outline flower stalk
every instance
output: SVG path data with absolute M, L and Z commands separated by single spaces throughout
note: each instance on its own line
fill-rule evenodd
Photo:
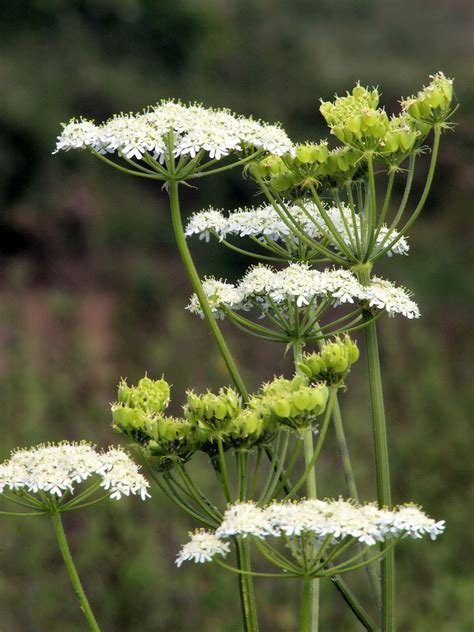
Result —
M 59 512 L 57 511 L 50 515 L 53 526 L 60 551 L 74 590 L 78 599 L 80 606 L 91 632 L 100 632 L 99 626 L 96 620 L 78 574 L 66 537 Z
M 390 509 L 392 505 L 388 445 L 382 382 L 376 325 L 372 320 L 369 312 L 363 311 L 363 318 L 367 325 L 364 330 L 372 419 L 378 504 L 380 508 L 386 507 Z M 395 568 L 394 551 L 388 539 L 381 547 L 382 551 L 386 550 L 386 555 L 382 558 L 381 565 L 382 626 L 383 632 L 395 632 Z M 370 282 L 370 265 L 357 267 L 356 273 L 361 283 L 367 286 Z

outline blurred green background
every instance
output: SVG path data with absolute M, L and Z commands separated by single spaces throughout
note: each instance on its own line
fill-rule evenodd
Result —
M 87 438 L 106 446 L 118 439 L 110 428 L 109 406 L 119 377 L 165 376 L 174 386 L 174 408 L 179 409 L 185 388 L 225 385 L 229 379 L 203 322 L 183 310 L 190 292 L 170 231 L 166 197 L 157 184 L 122 176 L 81 152 L 51 156 L 60 122 L 80 114 L 101 120 L 115 112 L 137 110 L 166 96 L 224 106 L 271 121 L 280 120 L 295 141 L 327 136 L 317 102 L 349 89 L 358 80 L 380 86 L 388 109 L 397 108 L 397 100 L 414 92 L 438 69 L 453 77 L 460 106 L 455 133 L 445 135 L 430 201 L 412 233 L 410 258 L 392 258 L 383 263 L 383 273 L 413 289 L 423 313 L 422 321 L 384 320 L 381 333 L 395 501 L 418 501 L 433 517 L 447 519 L 447 532 L 436 542 L 406 543 L 398 548 L 398 616 L 401 632 L 469 632 L 474 625 L 469 613 L 472 597 L 467 549 L 472 520 L 468 510 L 470 474 L 469 424 L 469 241 L 474 113 L 472 7 L 468 0 L 400 0 L 394 3 L 371 0 L 174 0 L 18 0 L 2 6 L 0 49 L 0 259 L 0 397 L 3 404 L 1 458 L 16 446 L 49 440 Z M 212 632 L 240 630 L 235 579 L 209 566 L 175 568 L 174 557 L 189 528 L 195 527 L 154 488 L 153 500 L 145 504 L 135 500 L 101 505 L 98 510 L 68 515 L 66 525 L 84 582 L 104 631 L 133 632 L 204 630 Z M 85 628 L 46 520 L 16 521 L 12 518 L 0 521 L 0 632 L 71 632 Z M 363 366 L 354 372 L 342 404 L 363 499 L 375 498 L 370 426 Z M 290 369 L 279 348 L 249 340 L 225 327 L 250 386 Z M 255 202 L 253 187 L 238 174 L 206 181 L 183 196 L 186 214 L 210 203 L 228 208 Z M 292 632 L 298 600 L 297 585 L 259 581 L 257 587 L 263 630 Z M 191 243 L 201 272 L 236 278 L 248 262 L 215 246 L 195 242 Z M 357 631 L 361 628 L 346 612 L 332 586 L 322 586 L 322 630 Z M 320 488 L 326 494 L 346 493 L 332 436 L 321 459 Z M 204 485 L 211 475 L 203 459 L 194 468 Z M 415 184 L 422 187 L 423 168 Z

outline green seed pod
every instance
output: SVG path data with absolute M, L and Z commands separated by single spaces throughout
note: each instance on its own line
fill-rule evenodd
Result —
M 119 405 L 112 405 L 112 417 L 115 424 L 121 428 L 125 430 L 130 430 L 137 427 L 140 421 L 140 412 L 134 409 L 127 407 Z
M 310 356 L 306 360 L 311 370 L 312 377 L 316 377 L 320 374 L 324 367 L 324 363 L 321 358 L 319 354 L 314 354 Z
M 349 361 L 347 356 L 342 358 L 341 358 L 336 362 L 333 364 L 332 368 L 335 373 L 340 373 L 340 374 L 344 373 L 348 370 L 349 366 Z
M 225 393 L 225 397 L 227 398 L 227 403 L 232 414 L 233 411 L 237 411 L 240 407 L 240 398 L 236 392 L 236 391 L 230 388 L 228 389 L 227 389 Z
M 291 407 L 289 401 L 286 399 L 280 399 L 272 404 L 272 410 L 278 417 L 283 418 L 289 418 L 291 411 Z
M 299 391 L 294 393 L 291 399 L 291 402 L 298 411 L 302 411 L 307 410 L 310 402 L 310 396 L 308 392 L 309 388 L 304 388 Z
M 223 420 L 228 414 L 228 408 L 225 402 L 221 401 L 217 401 L 214 406 L 213 416 L 214 416 L 219 420 Z
M 292 391 L 296 391 L 300 389 L 302 386 L 306 386 L 307 385 L 307 381 L 305 377 L 299 375 L 295 375 L 289 383 L 290 388 Z M 288 382 L 289 381 L 285 380 L 286 384 L 283 386 L 287 386 Z
M 360 137 L 361 131 L 361 117 L 359 116 L 352 116 L 354 117 L 350 117 L 347 121 L 347 126 L 352 133 L 357 137 Z
M 326 385 L 320 386 L 311 390 L 313 390 L 312 400 L 313 406 L 312 412 L 316 415 L 320 415 L 326 408 L 327 403 L 329 396 L 329 391 Z
M 311 369 L 307 363 L 305 362 L 298 362 L 296 366 L 297 366 L 297 369 L 303 373 L 308 377 L 312 377 L 313 373 Z
M 398 151 L 399 147 L 399 134 L 391 133 L 393 132 L 388 132 L 385 136 L 384 140 L 385 148 L 386 150 L 390 152 L 394 152 Z
M 331 369 L 340 361 L 345 357 L 345 350 L 341 346 L 341 345 L 335 342 L 327 342 L 324 346 L 321 352 L 321 357 L 325 364 L 326 368 Z
M 364 127 L 364 131 L 368 131 L 371 127 L 375 126 L 377 122 L 377 118 L 376 113 L 374 110 L 366 110 L 366 111 L 362 113 L 361 119 Z
M 202 403 L 200 398 L 192 391 L 188 391 L 187 394 L 187 402 L 190 409 L 198 414 L 200 414 L 200 413 L 202 409 Z
M 418 119 L 421 117 L 420 109 L 419 109 L 417 101 L 412 101 L 409 105 L 407 109 L 408 112 L 413 118 Z
M 357 362 L 360 356 L 360 353 L 357 344 L 353 341 L 351 339 L 347 334 L 344 339 L 344 343 L 346 347 L 349 359 L 350 364 Z
M 420 113 L 422 117 L 429 117 L 431 113 L 431 108 L 426 98 L 424 97 L 420 98 L 418 102 L 418 106 Z
M 279 192 L 283 192 L 288 190 L 294 187 L 295 183 L 295 178 L 291 172 L 287 171 L 288 172 L 281 173 L 271 178 L 270 183 L 271 188 Z
M 296 159 L 300 162 L 304 164 L 313 164 L 317 159 L 317 154 L 315 155 L 314 147 L 309 145 L 302 145 L 297 147 L 296 152 Z

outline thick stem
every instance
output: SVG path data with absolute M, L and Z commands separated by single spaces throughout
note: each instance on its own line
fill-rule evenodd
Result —
M 336 396 L 332 413 L 333 420 L 337 442 L 343 466 L 346 483 L 351 497 L 357 502 L 359 502 L 359 496 L 351 460 L 344 429 L 339 402 Z M 381 601 L 379 581 L 375 568 L 373 566 L 367 565 L 366 569 L 370 585 L 378 608 L 381 606 Z
M 310 632 L 313 630 L 312 623 L 312 605 L 313 591 L 312 586 L 314 582 L 310 579 L 304 577 L 303 581 L 301 593 L 300 622 L 300 632 Z
M 319 579 L 304 580 L 302 591 L 301 624 L 301 630 L 308 630 L 308 632 L 318 632 L 319 626 Z M 313 439 L 313 432 L 310 427 L 303 436 L 304 446 L 305 469 L 312 461 L 314 452 Z M 317 491 L 315 469 L 313 466 L 306 479 L 307 493 L 307 498 L 317 498 Z M 294 360 L 297 374 L 302 374 L 298 368 L 298 364 L 302 359 L 302 344 L 296 341 L 293 348 L 294 352 Z M 303 628 L 303 624 L 307 626 Z
M 251 569 L 249 546 L 248 540 L 238 537 L 236 539 L 237 564 L 238 568 L 244 572 L 239 575 L 239 582 L 241 606 L 244 622 L 244 628 L 245 632 L 258 632 L 259 627 L 258 623 L 254 590 Z
M 185 239 L 180 210 L 178 190 L 178 183 L 175 181 L 168 181 L 168 188 L 172 220 L 175 237 L 182 260 L 205 317 L 217 343 L 232 380 L 242 396 L 244 400 L 248 400 L 248 395 L 247 390 L 227 345 L 214 316 L 209 306 L 208 302 Z
M 363 311 L 363 318 L 367 325 L 364 331 L 372 416 L 378 503 L 380 507 L 386 507 L 390 509 L 392 505 L 387 436 L 382 381 L 376 327 L 369 312 Z M 388 550 L 386 555 L 381 561 L 382 615 L 382 632 L 395 632 L 395 575 L 394 552 L 389 539 L 381 545 L 381 551 Z M 370 282 L 370 266 L 360 266 L 357 271 L 357 276 L 362 284 L 367 286 Z
M 63 527 L 60 514 L 55 512 L 51 517 L 57 540 L 65 565 L 75 592 L 79 601 L 80 607 L 88 623 L 89 627 L 92 632 L 100 632 L 100 629 L 95 618 L 86 595 L 83 588 L 72 557 Z

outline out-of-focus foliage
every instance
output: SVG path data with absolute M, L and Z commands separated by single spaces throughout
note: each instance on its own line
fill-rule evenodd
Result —
M 0 260 L 0 390 L 3 407 L 1 457 L 15 446 L 63 438 L 87 438 L 106 444 L 118 440 L 110 428 L 109 405 L 120 375 L 134 381 L 146 371 L 158 378 L 163 372 L 174 386 L 172 407 L 177 413 L 186 388 L 219 387 L 229 380 L 204 324 L 183 311 L 190 291 L 180 265 L 168 221 L 166 197 L 155 183 L 137 181 L 107 169 L 87 154 L 51 156 L 60 122 L 80 114 L 100 120 L 117 111 L 137 110 L 164 97 L 182 97 L 282 122 L 295 141 L 327 136 L 317 101 L 345 91 L 357 81 L 381 86 L 384 102 L 395 110 L 396 100 L 417 90 L 437 69 L 455 77 L 459 108 L 456 133 L 444 136 L 439 165 L 429 203 L 411 236 L 410 258 L 384 261 L 382 273 L 413 288 L 424 315 L 420 322 L 385 321 L 381 333 L 395 501 L 416 500 L 434 517 L 447 519 L 447 532 L 437 543 L 411 543 L 398 548 L 398 615 L 401 630 L 448 632 L 470 628 L 467 538 L 470 528 L 467 491 L 470 457 L 467 440 L 469 367 L 467 312 L 471 166 L 469 156 L 474 120 L 474 93 L 469 60 L 470 4 L 467 0 L 393 3 L 370 0 L 243 0 L 165 1 L 159 0 L 19 0 L 2 8 L 0 51 Z M 119 632 L 198 629 L 239 631 L 236 580 L 211 567 L 176 569 L 172 561 L 191 524 L 156 491 L 147 505 L 132 501 L 73 515 L 67 525 L 83 578 L 104 629 Z M 75 631 L 83 625 L 47 524 L 42 519 L 18 522 L 0 521 L 0 628 L 9 632 Z M 371 438 L 362 361 L 350 378 L 343 405 L 363 499 L 374 498 L 373 462 L 367 460 Z M 185 210 L 198 210 L 204 203 L 232 207 L 255 201 L 251 184 L 234 174 L 204 181 L 198 190 L 185 191 Z M 290 368 L 278 348 L 248 340 L 228 330 L 251 387 Z M 258 582 L 263 629 L 293 631 L 297 586 Z M 247 262 L 214 245 L 193 244 L 201 272 L 237 276 Z M 358 630 L 331 587 L 323 585 L 322 614 L 324 629 Z M 320 489 L 330 496 L 345 490 L 332 437 L 321 460 Z M 194 467 L 204 486 L 204 462 Z M 358 583 L 367 591 L 364 575 Z

